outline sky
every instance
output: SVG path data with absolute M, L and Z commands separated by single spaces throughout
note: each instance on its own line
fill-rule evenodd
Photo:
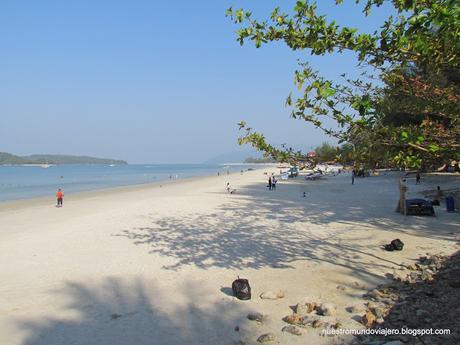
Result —
M 356 61 L 352 53 L 314 58 L 307 51 L 293 52 L 282 43 L 273 43 L 256 50 L 253 44 L 238 45 L 235 32 L 238 28 L 224 13 L 229 6 L 251 10 L 259 18 L 268 18 L 272 9 L 278 6 L 288 10 L 293 8 L 295 1 L 246 1 L 218 0 L 186 1 L 98 0 L 52 1 L 1 0 L 0 8 L 0 151 L 23 155 L 37 153 L 71 154 L 123 159 L 131 163 L 199 163 L 226 152 L 239 151 L 237 122 L 244 120 L 253 128 L 264 133 L 269 141 L 276 144 L 288 143 L 308 150 L 330 139 L 307 123 L 289 118 L 290 109 L 285 107 L 286 96 L 295 89 L 293 78 L 298 59 L 309 62 L 326 77 L 336 79 L 343 73 L 356 71 Z M 335 6 L 335 0 L 319 0 L 319 11 L 343 25 L 350 25 L 369 32 L 375 30 L 391 12 L 389 8 L 380 9 L 368 18 L 363 17 L 354 0 L 345 0 L 345 5 Z

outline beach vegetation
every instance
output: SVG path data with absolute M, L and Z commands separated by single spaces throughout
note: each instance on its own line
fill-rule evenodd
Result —
M 355 55 L 358 70 L 344 72 L 334 80 L 325 78 L 306 61 L 300 61 L 297 69 L 293 74 L 297 90 L 287 97 L 286 104 L 291 110 L 291 118 L 303 120 L 349 147 L 348 158 L 370 165 L 390 165 L 408 168 L 438 167 L 452 160 L 460 160 L 460 2 L 455 0 L 413 0 L 409 1 L 393 0 L 356 0 L 363 16 L 367 16 L 373 11 L 379 11 L 384 3 L 393 7 L 394 14 L 385 19 L 381 27 L 372 33 L 362 32 L 352 26 L 341 26 L 318 12 L 316 2 L 298 1 L 291 11 L 275 8 L 268 19 L 257 20 L 251 11 L 229 8 L 227 14 L 239 28 L 237 32 L 237 41 L 242 45 L 250 40 L 257 47 L 274 42 L 281 42 L 294 51 L 304 51 L 316 56 L 339 55 L 349 51 Z M 291 160 L 304 159 L 306 154 L 291 149 L 287 146 L 279 147 L 270 144 L 263 134 L 258 132 L 243 121 L 238 124 L 243 134 L 239 139 L 239 144 L 248 144 L 278 160 Z M 340 7 L 343 0 L 335 0 L 336 5 Z

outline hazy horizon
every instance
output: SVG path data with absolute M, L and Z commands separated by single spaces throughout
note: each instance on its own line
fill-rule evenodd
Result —
M 39 153 L 81 155 L 125 160 L 131 163 L 200 163 L 223 153 L 248 150 L 237 146 L 238 130 L 237 123 L 243 119 L 253 128 L 264 133 L 271 143 L 286 143 L 308 149 L 332 140 L 303 121 L 289 119 L 290 109 L 284 106 L 287 95 L 294 90 L 293 78 L 298 58 L 308 61 L 328 78 L 336 79 L 345 71 L 351 71 L 356 64 L 352 54 L 328 57 L 312 57 L 306 52 L 293 52 L 281 44 L 273 44 L 257 49 L 250 43 L 242 47 L 236 42 L 235 26 L 224 14 L 230 5 L 252 10 L 258 17 L 268 17 L 272 9 L 279 5 L 286 10 L 292 9 L 296 1 L 267 1 L 256 3 L 249 1 L 160 2 L 140 1 L 80 1 L 76 3 L 45 1 L 31 3 L 9 2 L 0 4 L 0 39 L 4 52 L 0 57 L 0 151 L 23 155 Z M 337 7 L 334 0 L 318 3 L 319 10 L 340 24 L 353 25 L 366 31 L 374 30 L 388 13 L 385 7 L 377 13 L 380 17 L 363 18 L 356 5 L 349 3 Z

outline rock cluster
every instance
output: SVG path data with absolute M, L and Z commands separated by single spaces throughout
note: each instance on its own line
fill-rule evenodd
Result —
M 283 318 L 283 322 L 284 321 L 292 326 L 295 326 L 303 328 L 309 327 L 314 328 L 322 328 L 320 329 L 332 328 L 337 329 L 343 327 L 340 323 L 336 321 L 332 322 L 326 322 L 331 320 L 327 317 L 336 316 L 336 306 L 331 303 L 327 303 L 307 302 L 305 303 L 298 303 L 294 308 L 294 313 L 287 316 Z M 321 317 L 326 317 L 324 319 Z
M 450 329 L 451 335 L 426 335 L 421 338 L 425 344 L 439 345 L 444 344 L 460 344 L 460 329 L 458 319 L 460 311 L 460 251 L 448 258 L 438 255 L 431 255 L 420 257 L 417 263 L 406 265 L 405 270 L 391 275 L 393 282 L 379 286 L 363 296 L 368 300 L 367 309 L 361 319 L 362 324 L 367 327 L 399 329 L 405 328 L 414 329 Z M 361 337 L 356 340 L 357 344 L 393 345 L 400 344 L 420 344 L 418 338 L 411 335 L 392 335 L 387 337 L 379 336 L 373 336 Z

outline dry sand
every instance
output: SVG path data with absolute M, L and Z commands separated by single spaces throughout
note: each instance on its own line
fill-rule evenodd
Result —
M 341 343 L 339 338 L 320 337 L 317 330 L 307 329 L 299 336 L 283 333 L 283 317 L 292 313 L 290 307 L 303 300 L 331 302 L 337 306 L 337 319 L 347 328 L 361 328 L 354 315 L 346 312 L 345 307 L 363 304 L 362 293 L 387 280 L 384 275 L 426 253 L 452 253 L 459 248 L 456 238 L 459 234 L 459 213 L 447 213 L 443 206 L 436 208 L 437 217 L 404 217 L 394 212 L 398 195 L 396 174 L 359 179 L 352 186 L 349 173 L 312 182 L 300 178 L 279 182 L 277 191 L 267 191 L 264 171 L 259 170 L 238 174 L 160 184 L 65 196 L 63 209 L 56 209 L 52 198 L 0 204 L 0 344 L 10 345 L 119 344 L 237 344 L 241 340 L 252 345 L 262 333 L 273 332 L 277 337 L 276 344 L 322 344 Z M 231 296 L 231 283 L 238 276 L 250 279 L 253 297 L 250 301 L 240 301 Z M 409 180 L 409 195 L 417 196 L 418 191 L 434 189 L 440 180 L 443 187 L 458 182 L 458 178 L 433 177 L 423 179 L 421 186 L 415 186 L 415 181 Z M 380 246 L 398 237 L 407 245 L 402 252 L 384 252 Z M 286 292 L 286 298 L 273 301 L 259 299 L 259 294 L 269 290 Z M 247 320 L 246 315 L 252 310 L 269 316 L 263 325 Z M 238 190 L 231 196 L 224 190 L 227 180 Z

